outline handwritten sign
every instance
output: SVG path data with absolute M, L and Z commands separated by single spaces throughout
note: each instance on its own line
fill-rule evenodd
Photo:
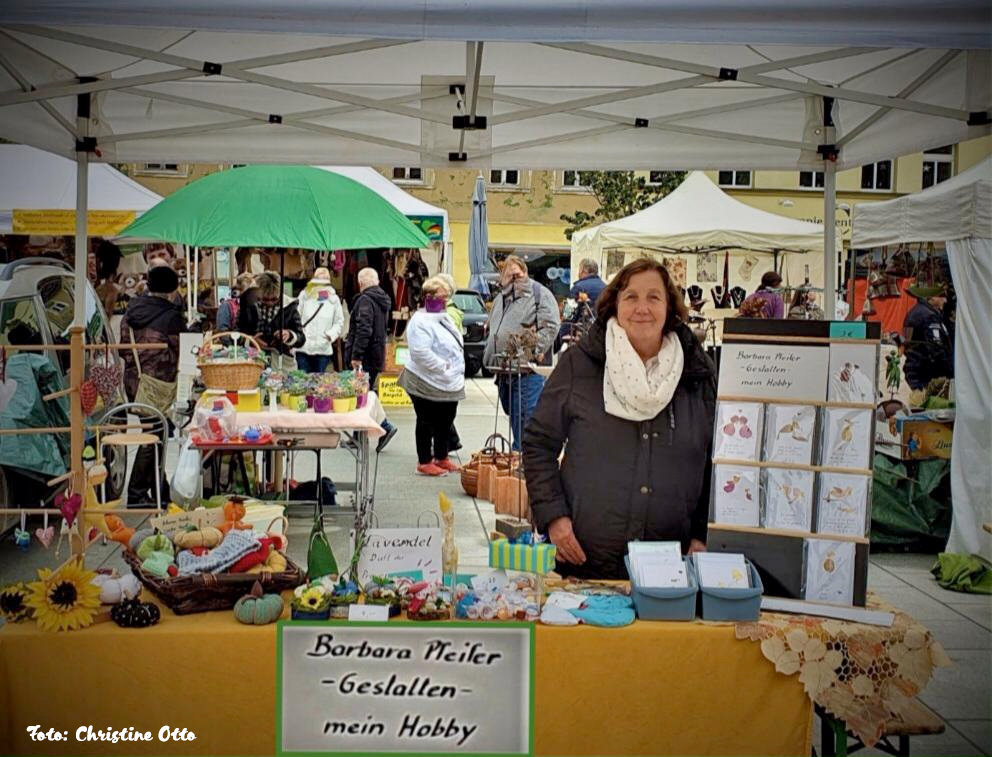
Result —
M 397 377 L 389 376 L 379 376 L 377 392 L 381 405 L 391 407 L 412 407 L 412 402 L 403 388 L 397 384 Z
M 358 565 L 358 584 L 363 585 L 373 577 L 420 571 L 424 580 L 432 581 L 442 579 L 441 544 L 441 530 L 437 528 L 382 528 L 367 530 Z M 354 543 L 354 531 L 350 539 Z
M 199 509 L 178 514 L 152 517 L 150 521 L 151 525 L 170 536 L 188 527 L 199 529 L 205 526 L 215 526 L 224 521 L 223 508 Z
M 758 398 L 809 401 L 822 401 L 826 398 L 829 355 L 828 347 L 732 343 L 723 344 L 719 380 L 719 394 L 726 396 L 741 396 Z
M 531 626 L 512 624 L 493 626 L 448 623 L 423 625 L 351 623 L 298 624 L 280 622 L 280 669 L 277 677 L 278 749 L 282 752 L 440 753 L 445 752 L 523 754 L 530 752 L 530 704 L 532 693 Z

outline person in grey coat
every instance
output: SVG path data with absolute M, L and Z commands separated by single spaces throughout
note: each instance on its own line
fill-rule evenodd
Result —
M 536 330 L 537 341 L 535 362 L 539 363 L 550 354 L 559 329 L 560 319 L 557 300 L 549 290 L 529 277 L 526 262 L 513 254 L 505 259 L 501 277 L 502 291 L 496 296 L 488 322 L 488 335 L 484 352 L 483 365 L 489 367 L 498 366 L 500 353 L 507 352 L 510 336 Z M 525 368 L 518 375 L 498 374 L 496 381 L 502 408 L 510 417 L 513 449 L 519 450 L 523 427 L 536 406 L 545 383 L 544 377 Z
M 704 550 L 707 530 L 716 390 L 715 367 L 685 323 L 686 313 L 680 292 L 660 263 L 642 258 L 623 268 L 598 299 L 596 320 L 583 340 L 562 355 L 523 434 L 523 458 L 530 503 L 536 525 L 557 547 L 558 570 L 565 575 L 602 579 L 627 579 L 623 558 L 631 540 L 679 540 L 684 554 Z

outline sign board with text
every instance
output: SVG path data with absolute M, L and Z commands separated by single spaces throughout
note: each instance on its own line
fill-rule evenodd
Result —
M 449 623 L 410 624 L 390 623 L 280 623 L 278 631 L 277 716 L 277 752 L 282 753 L 443 753 L 528 754 L 532 747 L 532 626 L 527 624 L 488 625 Z
M 442 537 L 440 528 L 372 528 L 366 530 L 357 569 L 358 575 L 356 581 L 363 586 L 374 577 L 394 575 L 411 571 L 420 571 L 423 580 L 433 581 L 442 579 L 441 545 Z M 354 544 L 354 531 L 350 540 Z
M 803 401 L 822 401 L 827 394 L 829 351 L 825 346 L 805 346 L 725 342 L 722 349 L 718 393 L 723 396 L 752 397 L 756 399 L 769 399 Z
M 39 209 L 12 209 L 12 230 L 14 234 L 60 236 L 75 234 L 75 210 Z M 136 219 L 136 211 L 98 210 L 88 210 L 87 215 L 87 232 L 89 236 L 115 236 Z
M 381 405 L 388 407 L 412 407 L 412 402 L 405 391 L 397 382 L 397 377 L 393 376 L 379 376 L 377 392 Z

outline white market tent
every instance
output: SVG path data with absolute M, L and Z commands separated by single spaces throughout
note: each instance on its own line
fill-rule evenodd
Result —
M 74 211 L 76 207 L 76 161 L 25 145 L 0 144 L 0 220 L 0 234 L 13 234 L 13 210 L 61 210 Z M 132 211 L 138 216 L 159 202 L 161 197 L 109 165 L 94 164 L 89 175 L 89 208 L 93 210 Z
M 592 258 L 608 276 L 606 257 L 610 249 L 654 250 L 662 253 L 687 255 L 689 266 L 688 284 L 697 283 L 693 275 L 694 253 L 726 250 L 771 253 L 801 253 L 788 255 L 782 266 L 787 266 L 791 285 L 804 283 L 804 265 L 810 265 L 810 281 L 815 286 L 822 286 L 824 230 L 822 225 L 789 218 L 757 209 L 733 198 L 718 187 L 702 172 L 694 171 L 672 192 L 650 207 L 627 217 L 576 232 L 572 238 L 572 270 L 575 279 L 580 259 Z M 732 265 L 733 277 L 730 286 L 742 283 L 751 289 L 756 288 L 753 281 L 738 281 L 736 260 Z M 772 262 L 771 258 L 759 264 L 758 271 L 770 270 Z
M 992 521 L 992 470 L 989 465 L 989 451 L 992 447 L 992 403 L 988 394 L 992 363 L 992 225 L 992 157 L 957 176 L 921 192 L 880 203 L 856 204 L 853 211 L 852 246 L 869 247 L 917 242 L 945 242 L 957 299 L 954 357 L 956 413 L 951 456 L 952 525 L 946 551 L 990 556 L 990 536 L 981 525 Z

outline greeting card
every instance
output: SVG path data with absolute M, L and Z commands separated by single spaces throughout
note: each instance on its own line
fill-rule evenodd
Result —
M 857 546 L 852 542 L 846 542 L 816 539 L 806 539 L 805 544 L 805 586 L 804 599 L 850 606 L 853 602 L 855 551 Z
M 829 358 L 828 400 L 838 402 L 861 403 L 874 403 L 876 399 L 875 385 L 877 350 L 874 345 L 843 344 L 830 345 Z
M 748 588 L 750 584 L 749 571 L 743 554 L 733 553 L 700 552 L 694 555 L 700 586 L 710 588 Z
M 759 507 L 758 468 L 726 465 L 715 465 L 714 522 L 719 523 L 757 527 L 759 523 Z
M 824 424 L 823 445 L 821 449 L 821 465 L 831 467 L 858 468 L 865 469 L 870 467 L 870 450 L 873 410 L 855 410 L 840 408 L 827 408 L 824 415 Z
M 865 536 L 867 527 L 868 476 L 836 473 L 822 473 L 820 476 L 817 515 L 817 533 L 857 536 Z
M 808 471 L 769 468 L 765 471 L 764 506 L 763 527 L 768 528 L 775 528 L 809 532 L 812 527 L 812 515 L 814 472 Z
M 759 443 L 761 438 L 762 414 L 762 403 L 734 403 L 722 401 L 718 405 L 716 430 L 714 438 L 714 458 L 757 461 L 759 457 Z
M 811 464 L 816 416 L 815 406 L 803 405 L 770 405 L 766 408 L 765 423 L 765 461 L 807 465 Z

